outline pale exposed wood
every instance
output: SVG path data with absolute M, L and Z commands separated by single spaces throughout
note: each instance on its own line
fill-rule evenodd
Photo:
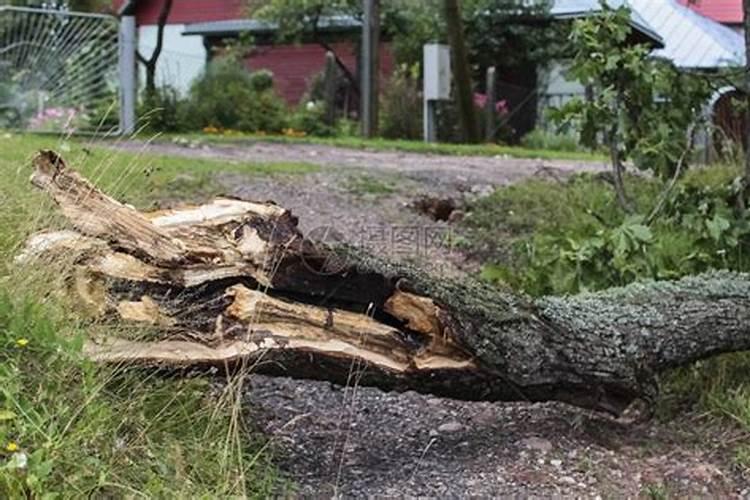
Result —
M 151 257 L 168 264 L 178 264 L 184 261 L 188 251 L 183 243 L 171 237 L 151 224 L 137 211 L 120 203 L 104 194 L 75 172 L 67 167 L 62 158 L 52 151 L 41 151 L 34 159 L 35 168 L 31 180 L 34 185 L 47 192 L 58 204 L 62 212 L 77 229 L 88 236 L 110 239 L 130 251 Z
M 163 311 L 157 302 L 148 296 L 144 295 L 139 301 L 122 301 L 116 305 L 117 312 L 122 319 L 128 321 L 133 321 L 166 327 L 172 326 L 177 322 L 164 311 Z

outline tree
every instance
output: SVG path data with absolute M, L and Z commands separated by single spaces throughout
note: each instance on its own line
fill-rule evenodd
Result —
M 589 89 L 587 99 L 575 99 L 565 105 L 552 116 L 563 125 L 573 124 L 579 131 L 582 144 L 597 149 L 601 137 L 608 148 L 618 202 L 627 213 L 632 210 L 623 182 L 624 162 L 632 161 L 637 168 L 650 171 L 663 179 L 679 176 L 692 148 L 692 131 L 695 125 L 702 117 L 702 107 L 709 94 L 709 86 L 700 75 L 684 73 L 665 61 L 655 59 L 650 56 L 651 46 L 632 42 L 631 12 L 627 7 L 612 9 L 602 2 L 602 13 L 574 22 L 571 41 L 576 53 L 569 73 Z
M 743 0 L 744 24 L 745 50 L 745 76 L 744 80 L 745 94 L 745 112 L 746 116 L 745 123 L 750 124 L 750 0 Z M 745 167 L 744 182 L 746 187 L 746 191 L 750 190 L 750 127 L 749 125 L 745 131 Z
M 557 400 L 619 416 L 636 397 L 651 401 L 657 396 L 657 375 L 667 370 L 721 353 L 750 349 L 750 276 L 723 271 L 673 282 L 643 283 L 595 294 L 534 300 L 513 292 L 473 282 L 434 278 L 414 268 L 384 261 L 348 247 L 319 245 L 303 238 L 293 214 L 276 204 L 223 199 L 201 206 L 144 214 L 105 195 L 48 150 L 35 156 L 32 183 L 52 197 L 75 230 L 44 232 L 31 236 L 19 262 L 32 262 L 45 255 L 52 262 L 75 262 L 70 272 L 70 293 L 93 315 L 151 326 L 149 339 L 110 338 L 89 342 L 84 351 L 95 361 L 174 366 L 250 366 L 262 373 L 348 382 L 356 365 L 358 383 L 390 390 L 413 390 L 459 399 L 482 400 Z
M 163 0 L 162 6 L 157 21 L 157 27 L 156 44 L 152 53 L 148 59 L 138 51 L 136 53 L 137 59 L 144 66 L 146 73 L 146 93 L 147 99 L 153 99 L 156 94 L 156 73 L 157 63 L 162 51 L 163 45 L 163 39 L 165 26 L 172 8 L 173 0 Z
M 474 106 L 473 96 L 474 90 L 472 84 L 468 55 L 464 36 L 460 0 L 444 0 L 444 15 L 447 28 L 453 66 L 456 97 L 464 140 L 473 143 L 479 142 L 480 136 L 476 110 Z

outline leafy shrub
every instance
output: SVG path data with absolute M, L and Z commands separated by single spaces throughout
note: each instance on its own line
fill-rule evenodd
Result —
M 139 120 L 139 126 L 144 127 L 149 130 L 164 132 L 179 132 L 188 129 L 188 121 L 186 118 L 185 102 L 181 100 L 178 91 L 174 88 L 170 86 L 164 86 L 156 89 L 155 93 L 144 92 L 143 98 L 139 104 L 138 114 Z
M 261 92 L 268 91 L 272 89 L 274 84 L 273 74 L 270 70 L 262 69 L 253 71 L 250 75 L 250 79 L 253 90 L 257 92 Z
M 579 175 L 562 185 L 538 180 L 502 189 L 474 204 L 465 222 L 471 249 L 492 263 L 485 271 L 485 278 L 506 280 L 534 295 L 573 293 L 586 290 L 597 290 L 629 283 L 639 279 L 671 279 L 716 268 L 750 271 L 750 261 L 745 257 L 750 251 L 750 213 L 737 208 L 735 201 L 740 184 L 732 181 L 738 171 L 727 166 L 689 172 L 677 185 L 664 207 L 662 214 L 649 224 L 648 217 L 660 193 L 659 181 L 637 177 L 626 178 L 637 208 L 635 215 L 627 215 L 618 209 L 612 191 L 601 175 Z M 508 242 L 498 246 L 497 240 Z
M 256 86 L 263 88 L 266 84 L 269 75 L 254 77 L 242 67 L 240 62 L 232 58 L 220 58 L 210 63 L 203 74 L 192 84 L 187 109 L 187 114 L 193 128 L 211 127 L 252 132 L 260 131 L 278 133 L 286 126 L 286 117 L 287 113 L 285 103 L 268 88 L 264 90 L 256 90 Z
M 306 135 L 322 137 L 327 137 L 335 135 L 337 131 L 336 127 L 327 125 L 325 121 L 325 108 L 322 101 L 308 101 L 302 103 L 294 115 L 291 123 L 294 130 L 302 132 Z
M 420 91 L 419 70 L 419 65 L 408 66 L 402 65 L 396 69 L 384 90 L 382 99 L 381 122 L 381 133 L 383 137 L 391 139 L 420 139 L 422 135 L 422 99 Z

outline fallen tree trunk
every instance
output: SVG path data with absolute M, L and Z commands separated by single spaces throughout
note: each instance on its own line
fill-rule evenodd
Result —
M 20 259 L 26 261 L 40 255 L 77 255 L 70 289 L 95 314 L 154 326 L 159 334 L 152 340 L 107 339 L 89 343 L 85 350 L 94 360 L 176 366 L 250 364 L 259 372 L 348 383 L 354 375 L 360 384 L 401 391 L 410 390 L 468 400 L 555 400 L 620 415 L 634 399 L 654 399 L 658 373 L 724 352 L 750 349 L 750 277 L 726 272 L 709 274 L 673 282 L 645 283 L 595 294 L 533 300 L 518 294 L 469 281 L 459 282 L 431 277 L 413 268 L 384 261 L 352 248 L 320 246 L 303 238 L 291 213 L 275 204 L 222 199 L 201 206 L 143 214 L 108 197 L 71 169 L 53 152 L 43 151 L 34 160 L 33 184 L 51 195 L 76 231 L 42 232 L 30 238 Z

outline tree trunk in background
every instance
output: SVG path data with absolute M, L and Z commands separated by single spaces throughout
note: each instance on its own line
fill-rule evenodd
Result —
M 444 15 L 447 28 L 453 63 L 453 70 L 457 96 L 456 97 L 464 139 L 471 143 L 479 143 L 480 135 L 476 112 L 473 100 L 473 90 L 467 49 L 465 43 L 461 13 L 460 0 L 444 0 Z
M 157 63 L 163 48 L 163 41 L 164 31 L 172 6 L 173 0 L 164 0 L 157 22 L 157 33 L 156 44 L 150 57 L 147 59 L 139 52 L 135 53 L 138 59 L 144 66 L 146 75 L 145 89 L 147 98 L 152 99 L 156 94 L 156 73 Z
M 746 193 L 750 188 L 750 0 L 743 0 L 744 22 L 745 48 L 745 55 L 746 59 L 744 84 L 746 107 L 745 113 L 746 117 L 745 122 L 744 138 L 745 144 L 745 179 Z
M 348 383 L 355 368 L 358 383 L 398 391 L 411 390 L 459 399 L 497 401 L 558 401 L 619 415 L 637 398 L 654 401 L 658 373 L 721 353 L 750 349 L 750 276 L 726 272 L 709 274 L 670 282 L 644 283 L 594 294 L 534 300 L 513 292 L 474 282 L 433 278 L 412 267 L 387 262 L 349 247 L 325 247 L 303 238 L 293 214 L 272 203 L 222 199 L 200 206 L 144 214 L 103 194 L 64 163 L 55 153 L 46 150 L 35 157 L 32 183 L 53 198 L 76 231 L 45 232 L 32 236 L 17 261 L 33 264 L 45 256 L 52 262 L 75 261 L 69 281 L 71 295 L 96 316 L 149 325 L 150 339 L 111 338 L 88 342 L 84 352 L 96 361 L 181 366 L 251 366 L 255 372 Z

